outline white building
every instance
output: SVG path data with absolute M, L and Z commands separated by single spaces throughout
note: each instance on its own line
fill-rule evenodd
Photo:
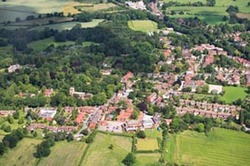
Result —
M 211 93 L 213 91 L 217 92 L 217 94 L 218 94 L 222 93 L 223 89 L 223 86 L 219 85 L 209 85 L 209 88 L 208 93 Z

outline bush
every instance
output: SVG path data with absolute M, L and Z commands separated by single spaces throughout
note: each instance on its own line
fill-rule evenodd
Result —
M 127 166 L 131 166 L 136 163 L 136 158 L 134 154 L 133 153 L 129 153 L 122 162 L 123 163 Z
M 145 132 L 141 130 L 142 131 L 138 131 L 136 135 L 137 135 L 138 138 L 144 138 L 142 139 L 146 138 L 146 136 Z

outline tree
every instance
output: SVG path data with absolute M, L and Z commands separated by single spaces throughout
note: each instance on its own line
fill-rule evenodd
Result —
M 89 132 L 88 129 L 83 129 L 80 133 L 86 136 L 87 136 Z
M 19 115 L 20 115 L 19 111 L 17 111 L 13 113 L 13 118 L 15 119 L 19 119 Z
M 110 144 L 110 146 L 108 148 L 112 150 L 113 150 L 114 147 L 113 144 Z
M 144 131 L 141 130 L 136 133 L 136 134 L 138 138 L 144 138 L 142 139 L 146 138 L 146 135 Z
M 230 5 L 227 9 L 226 12 L 231 13 L 238 13 L 239 11 L 239 10 L 238 6 L 234 6 Z
M 216 2 L 216 0 L 207 0 L 207 5 L 210 6 L 215 6 Z
M 136 109 L 134 109 L 134 110 L 130 117 L 132 119 L 137 119 L 140 113 L 141 112 Z
M 0 144 L 0 156 L 4 154 L 5 151 L 5 147 L 3 143 L 1 141 Z
M 127 166 L 131 166 L 136 163 L 136 158 L 134 154 L 133 153 L 129 153 L 122 162 Z
M 74 140 L 74 137 L 72 133 L 70 133 L 69 135 L 68 133 L 67 140 L 69 142 Z
M 205 128 L 203 123 L 199 123 L 196 128 L 197 131 L 200 132 L 204 132 L 204 130 Z

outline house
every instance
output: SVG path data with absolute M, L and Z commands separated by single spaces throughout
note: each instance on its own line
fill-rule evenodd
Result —
M 113 69 L 105 69 L 107 70 L 103 70 L 101 71 L 102 75 L 103 75 L 107 76 L 111 74 L 112 70 Z
M 89 119 L 89 128 L 91 129 L 95 129 L 96 126 L 100 120 L 102 115 L 102 110 L 96 110 L 98 111 L 94 111 L 96 112 L 92 114 Z
M 142 125 L 144 129 L 150 129 L 154 127 L 154 121 L 152 120 L 153 116 L 151 116 L 144 114 L 143 117 L 142 121 Z
M 214 61 L 214 55 L 211 54 L 207 56 L 206 55 L 205 60 L 203 66 L 206 67 L 208 65 L 213 63 Z
M 165 120 L 167 125 L 169 126 L 172 122 L 172 119 L 167 119 Z
M 82 112 L 78 113 L 78 114 L 75 120 L 73 121 L 76 122 L 79 126 L 79 124 L 83 123 L 83 121 L 85 117 L 86 113 L 85 112 Z
M 21 65 L 17 64 L 13 65 L 11 65 L 8 69 L 8 73 L 11 73 L 16 72 L 16 71 L 21 69 L 23 67 Z
M 209 88 L 208 93 L 211 93 L 212 91 L 217 93 L 218 94 L 222 93 L 223 89 L 223 86 L 219 85 L 209 85 Z
M 141 129 L 142 125 L 140 121 L 138 120 L 131 120 L 129 121 L 123 125 L 124 130 L 128 132 L 133 131 L 137 131 L 140 127 Z
M 14 110 L 0 110 L 0 116 L 8 117 L 6 116 L 11 115 L 15 112 L 17 111 Z
M 134 2 L 130 1 L 126 1 L 125 4 L 126 5 L 134 9 L 146 10 L 146 7 L 143 1 L 141 0 L 142 1 Z
M 45 89 L 44 92 L 44 96 L 47 97 L 51 97 L 51 96 L 54 92 L 52 88 L 50 89 Z
M 129 120 L 134 110 L 131 106 L 130 108 L 128 108 L 125 110 L 121 110 L 118 116 L 117 117 L 117 121 L 120 122 L 124 122 Z
M 246 85 L 249 86 L 250 86 L 250 74 L 246 75 Z
M 154 92 L 147 97 L 147 101 L 151 103 L 155 102 L 155 101 L 157 98 L 157 94 Z
M 55 108 L 40 108 L 39 115 L 41 117 L 48 120 L 49 121 L 51 121 L 55 115 L 57 111 L 56 110 Z
M 165 57 L 169 57 L 171 55 L 171 51 L 172 50 L 168 49 L 163 52 L 163 53 Z
M 128 71 L 126 75 L 122 77 L 121 81 L 122 83 L 126 83 L 129 79 L 133 78 L 133 76 L 134 76 L 132 72 L 129 71 L 129 73 Z
M 74 97 L 73 96 L 79 97 L 78 98 L 83 100 L 91 98 L 93 95 L 90 93 L 80 92 L 76 92 L 74 87 L 71 87 L 69 90 L 69 92 L 70 96 Z

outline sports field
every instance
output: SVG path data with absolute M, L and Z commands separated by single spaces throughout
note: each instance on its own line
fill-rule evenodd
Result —
M 149 32 L 153 32 L 157 30 L 158 26 L 157 28 L 157 23 L 153 21 L 149 20 L 135 20 L 133 21 L 128 21 L 128 24 L 129 28 L 135 31 Z
M 222 0 L 218 1 L 219 0 L 216 1 L 216 5 L 212 7 L 203 6 L 199 7 L 189 6 L 185 6 L 171 7 L 167 8 L 166 12 L 169 13 L 172 11 L 176 11 L 177 13 L 181 11 L 185 12 L 184 13 L 183 15 L 178 14 L 172 15 L 167 14 L 168 16 L 176 18 L 180 18 L 197 17 L 206 22 L 210 24 L 216 24 L 223 23 L 223 16 L 229 16 L 226 10 L 230 5 L 237 6 L 239 7 L 239 11 L 242 13 L 250 13 L 249 7 L 247 7 L 247 5 L 248 1 L 244 0 L 235 0 L 237 1 L 229 0 Z M 197 2 L 198 0 L 174 0 L 183 3 L 193 2 Z M 206 3 L 206 0 L 199 0 L 201 2 Z M 171 0 L 165 0 L 165 2 L 169 2 Z
M 95 138 L 93 143 L 91 144 L 83 161 L 81 164 L 83 166 L 91 166 L 96 165 L 100 166 L 113 165 L 115 166 L 122 165 L 122 161 L 131 150 L 132 142 L 132 138 L 120 136 L 114 136 L 106 134 L 98 133 Z M 113 145 L 113 149 L 108 148 L 111 144 Z
M 25 138 L 19 142 L 15 148 L 8 150 L 8 152 L 4 154 L 4 155 L 0 157 L 0 165 L 7 166 L 19 166 L 17 165 L 24 166 L 34 166 L 37 160 L 33 155 L 33 154 L 35 151 L 36 145 L 40 143 L 42 140 L 26 138 Z
M 39 166 L 52 166 L 56 165 L 61 166 L 73 166 L 78 165 L 81 159 L 81 157 L 87 145 L 83 142 L 79 142 L 73 141 L 75 142 L 69 142 L 64 141 L 60 142 L 56 142 L 56 144 L 51 148 L 51 152 L 50 156 L 41 159 L 38 165 Z
M 188 165 L 210 166 L 213 165 L 227 166 L 236 165 L 247 165 L 250 163 L 250 159 L 248 155 L 246 155 L 250 153 L 250 147 L 249 149 L 250 144 L 249 139 L 250 139 L 250 135 L 242 132 L 224 129 L 218 128 L 214 128 L 208 136 L 203 133 L 199 133 L 191 131 L 186 131 L 182 133 L 174 136 L 172 134 L 167 145 L 168 147 L 166 159 L 173 163 Z
M 247 89 L 243 87 L 225 86 L 227 87 L 223 87 L 223 89 L 225 92 L 225 94 L 221 97 L 220 98 L 220 99 L 225 101 L 227 103 L 231 103 L 236 100 L 239 99 L 244 99 L 247 95 L 247 93 L 245 92 Z

